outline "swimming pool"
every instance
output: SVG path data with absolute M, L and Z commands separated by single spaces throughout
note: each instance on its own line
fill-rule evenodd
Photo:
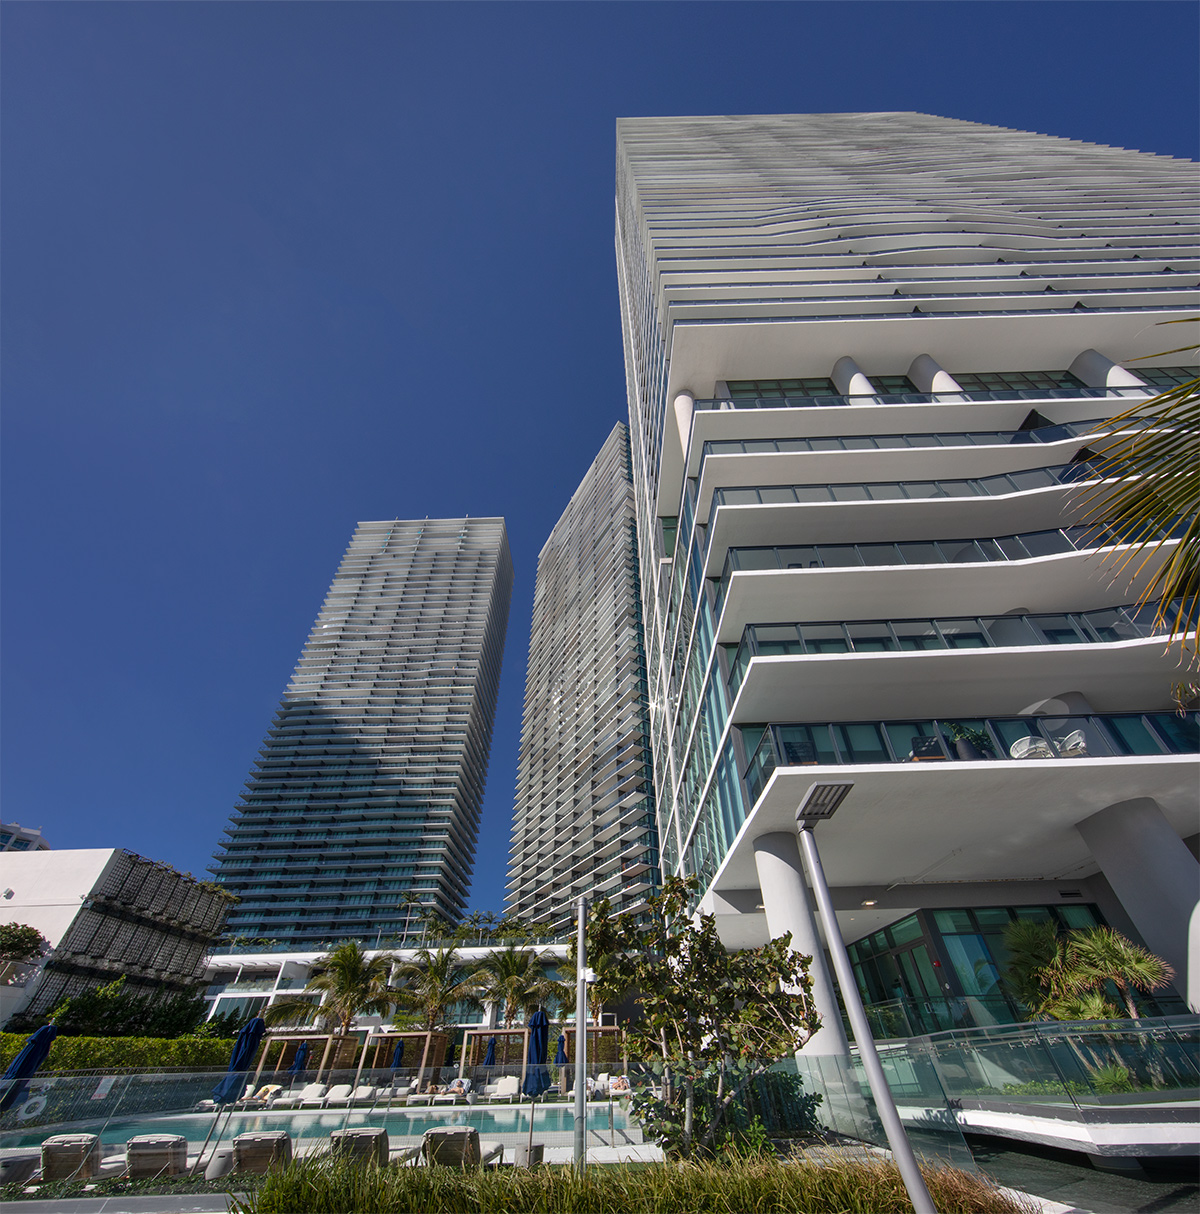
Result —
M 257 1111 L 236 1112 L 220 1117 L 219 1138 L 226 1143 L 237 1134 L 266 1130 L 287 1130 L 297 1148 L 315 1143 L 341 1128 L 384 1127 L 392 1139 L 418 1141 L 427 1129 L 448 1126 L 470 1126 L 476 1128 L 482 1138 L 514 1145 L 528 1136 L 530 1125 L 530 1104 L 508 1105 L 399 1106 L 394 1108 Z M 132 1136 L 150 1133 L 181 1134 L 197 1149 L 214 1128 L 214 1113 L 155 1113 L 132 1117 L 77 1121 L 0 1135 L 0 1149 L 36 1147 L 49 1135 L 62 1132 L 98 1134 L 104 1147 L 121 1148 Z M 623 1145 L 643 1142 L 641 1132 L 618 1103 L 594 1102 L 586 1108 L 589 1145 Z M 535 1105 L 533 1131 L 536 1139 L 549 1145 L 570 1145 L 574 1131 L 574 1106 L 566 1103 Z

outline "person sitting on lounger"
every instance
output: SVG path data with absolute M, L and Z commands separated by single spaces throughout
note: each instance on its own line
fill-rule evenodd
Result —
M 631 1090 L 631 1085 L 628 1077 L 623 1075 L 618 1075 L 611 1080 L 609 1086 L 609 1091 L 611 1095 L 628 1094 Z

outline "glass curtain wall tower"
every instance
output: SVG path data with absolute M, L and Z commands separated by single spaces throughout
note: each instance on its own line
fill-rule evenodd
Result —
M 503 518 L 360 522 L 338 569 L 216 858 L 216 880 L 241 899 L 227 920 L 231 935 L 267 939 L 293 951 L 313 950 L 333 941 L 417 938 L 430 920 L 453 923 L 461 916 L 472 870 L 496 705 L 513 574 Z
M 727 943 L 748 945 L 789 930 L 803 952 L 821 954 L 796 846 L 795 811 L 815 781 L 853 782 L 847 802 L 818 832 L 836 907 L 868 1000 L 929 1010 L 928 1029 L 1013 1017 L 1001 998 L 1002 924 L 1024 915 L 1076 926 L 1106 921 L 1168 959 L 1187 988 L 1187 921 L 1196 902 L 1197 746 L 1197 714 L 1173 711 L 1181 657 L 1134 604 L 1156 562 L 1114 577 L 1119 552 L 1106 533 L 1083 526 L 1094 451 L 1114 415 L 1195 373 L 1194 355 L 1157 355 L 1196 338 L 1158 323 L 1196 314 L 1199 275 L 1195 165 L 1169 158 L 917 113 L 625 119 L 617 124 L 616 239 L 646 638 L 657 812 L 664 872 L 694 875 Z M 807 1048 L 840 1050 L 839 1015 L 827 983 L 816 992 L 826 1026 Z
M 568 930 L 577 896 L 607 896 L 618 914 L 638 909 L 657 880 L 659 860 L 651 778 L 647 697 L 636 528 L 627 427 L 617 423 L 539 554 L 520 749 L 507 899 L 509 912 L 558 932 Z

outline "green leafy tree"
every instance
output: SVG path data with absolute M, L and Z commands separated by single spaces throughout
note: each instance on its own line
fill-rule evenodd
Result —
M 1138 572 L 1162 550 L 1167 536 L 1180 536 L 1142 592 L 1140 602 L 1158 601 L 1157 622 L 1195 647 L 1200 649 L 1200 378 L 1195 378 L 1139 404 L 1110 420 L 1114 436 L 1098 449 L 1097 473 L 1107 482 L 1085 491 L 1090 522 L 1105 525 L 1127 549 L 1115 557 L 1117 571 Z M 1164 352 L 1174 354 L 1196 350 L 1195 345 Z M 1179 614 L 1168 615 L 1174 604 Z
M 531 1014 L 539 1007 L 556 1000 L 558 992 L 557 984 L 549 978 L 534 951 L 509 947 L 491 951 L 475 970 L 478 981 L 477 995 L 482 1001 L 498 1003 L 502 1008 L 504 1027 L 510 1028 L 521 1011 Z
M 476 1001 L 479 981 L 474 969 L 463 964 L 456 949 L 440 949 L 435 950 L 421 949 L 412 961 L 401 961 L 396 966 L 395 975 L 399 985 L 392 992 L 398 1006 L 416 1015 L 428 1031 L 439 1028 L 446 1022 L 448 1010 L 455 1003 Z
M 396 992 L 389 986 L 389 978 L 396 959 L 386 952 L 369 957 L 359 941 L 344 941 L 316 962 L 304 990 L 305 994 L 324 996 L 319 1013 L 342 1035 L 347 1034 L 355 1018 L 361 1015 L 386 1015 L 396 1001 Z M 265 1010 L 264 1017 L 268 1023 L 278 1023 L 313 1015 L 314 1000 L 300 996 L 280 1000 Z
M 53 1010 L 50 1017 L 62 1036 L 139 1037 L 170 1039 L 194 1034 L 203 1023 L 207 1008 L 203 997 L 195 990 L 154 994 L 139 994 L 126 988 L 126 980 L 123 976 L 110 983 L 96 987 L 66 999 Z
M 48 943 L 37 929 L 28 925 L 16 923 L 0 924 L 0 962 L 15 963 L 30 961 L 44 956 L 49 949 Z
M 695 879 L 670 878 L 648 901 L 647 911 L 636 920 L 613 916 L 606 900 L 596 903 L 589 917 L 589 954 L 600 960 L 603 981 L 612 989 L 636 990 L 643 1017 L 626 1027 L 632 1047 L 662 1079 L 662 1096 L 640 1091 L 634 1098 L 634 1109 L 646 1128 L 668 1149 L 684 1156 L 712 1152 L 728 1134 L 731 1110 L 753 1081 L 779 1060 L 803 1046 L 821 1024 L 812 1001 L 809 958 L 790 951 L 790 936 L 780 937 L 759 948 L 731 952 L 720 942 L 713 915 L 690 916 L 690 905 L 697 887 Z
M 1117 988 L 1129 1018 L 1140 1019 L 1133 990 L 1148 992 L 1167 986 L 1174 976 L 1174 969 L 1161 958 L 1107 927 L 1095 927 L 1071 932 L 1067 945 L 1067 961 L 1064 983 L 1067 991 L 1074 996 L 1102 991 L 1109 982 Z

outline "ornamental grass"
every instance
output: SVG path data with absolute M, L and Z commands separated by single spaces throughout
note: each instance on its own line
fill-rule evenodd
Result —
M 591 1166 L 582 1177 L 569 1167 L 512 1168 L 459 1170 L 443 1167 L 373 1167 L 321 1157 L 299 1160 L 266 1177 L 255 1192 L 231 1203 L 234 1214 L 458 1214 L 723 1214 L 899 1214 L 913 1211 L 896 1166 L 883 1160 L 783 1161 L 749 1160 L 730 1163 L 707 1163 Z M 1035 1206 L 1006 1194 L 985 1177 L 950 1168 L 927 1168 L 924 1176 L 940 1214 L 1034 1214 Z

